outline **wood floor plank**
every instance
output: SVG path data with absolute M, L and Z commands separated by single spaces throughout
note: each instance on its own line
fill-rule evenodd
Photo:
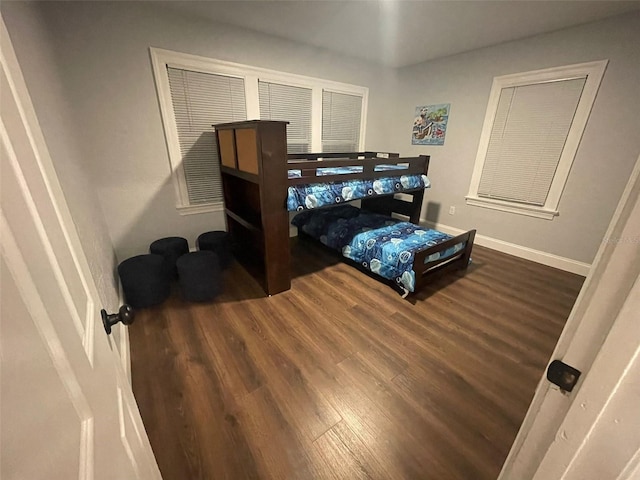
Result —
M 333 351 L 332 347 L 337 344 L 334 340 L 320 334 L 324 329 L 320 328 L 315 332 L 305 324 L 312 323 L 313 314 L 306 311 L 286 296 L 282 296 L 271 300 L 268 305 L 262 306 L 253 305 L 249 307 L 256 318 L 261 320 L 262 327 L 272 340 L 277 344 L 281 351 L 287 351 L 295 357 L 296 362 L 307 375 L 312 376 L 318 369 L 328 374 L 325 369 L 349 356 L 352 352 L 348 354 Z
M 450 371 L 452 375 L 463 375 L 470 384 L 485 387 L 492 385 L 501 393 L 497 397 L 504 409 L 509 409 L 516 399 L 520 398 L 526 402 L 528 397 L 519 390 L 527 382 L 505 369 L 491 371 L 490 366 L 499 359 L 494 352 L 481 348 L 469 341 L 458 330 L 454 330 L 456 336 L 451 336 L 449 332 L 439 327 L 436 315 L 430 310 L 430 322 L 418 318 L 410 319 L 407 315 L 397 312 L 390 316 L 394 320 L 390 322 L 376 318 L 373 310 L 363 305 L 360 309 L 369 311 L 359 317 L 360 323 L 370 326 L 369 330 L 379 332 L 394 351 L 400 351 L 413 364 L 419 364 L 429 358 L 435 366 L 440 362 L 441 368 Z M 505 395 L 509 395 L 509 401 L 504 400 Z M 444 321 L 452 321 L 449 317 Z M 412 328 L 417 327 L 418 333 Z M 405 366 L 409 364 L 405 360 Z
M 409 479 L 414 478 L 427 478 L 424 473 L 430 464 L 433 453 L 425 451 L 420 455 L 415 455 L 412 451 L 417 448 L 415 443 L 402 426 L 397 424 L 390 418 L 385 410 L 371 398 L 373 392 L 363 390 L 354 380 L 344 368 L 339 368 L 331 379 L 315 379 L 328 393 L 328 399 L 341 414 L 344 422 L 354 433 L 362 444 L 377 458 L 387 474 L 387 478 Z M 435 478 L 446 478 L 447 472 L 437 464 L 437 468 L 432 470 Z
M 474 248 L 473 263 L 465 275 L 444 275 L 407 301 L 387 286 L 341 262 L 325 250 L 303 241 L 292 245 L 292 290 L 267 299 L 258 283 L 237 263 L 225 272 L 225 290 L 214 302 L 199 304 L 184 303 L 177 290 L 164 305 L 140 311 L 130 330 L 134 392 L 164 479 L 389 479 L 480 480 L 496 478 L 583 281 L 581 277 L 480 247 Z
M 511 430 L 517 427 L 505 416 L 493 408 L 486 408 L 487 402 L 483 400 L 478 404 L 474 400 L 478 395 L 443 382 L 439 375 L 425 372 L 419 368 L 412 367 L 393 379 L 392 391 L 401 396 L 418 412 L 417 416 L 430 419 L 431 423 L 440 423 L 440 428 L 446 428 L 451 432 L 458 432 L 449 443 L 455 446 L 454 451 L 469 458 L 476 470 L 472 478 L 497 478 L 496 470 L 502 465 L 496 460 L 506 457 L 512 438 Z
M 329 328 L 342 332 L 349 338 L 356 350 L 361 352 L 371 358 L 372 362 L 376 363 L 378 369 L 384 372 L 387 378 L 391 378 L 401 372 L 406 366 L 406 362 L 386 345 L 386 342 L 376 335 L 371 333 L 361 322 L 356 321 L 348 305 L 332 302 L 329 304 L 325 303 L 324 307 L 324 311 L 332 314 L 325 316 L 331 324 Z M 313 294 L 304 288 L 299 289 L 304 295 L 317 295 L 317 292 L 322 292 L 322 289 L 315 289 Z M 333 289 L 333 285 L 327 285 L 323 288 L 326 289 Z
M 420 460 L 425 472 L 431 472 L 441 478 L 446 475 L 457 478 L 477 478 L 476 470 L 471 463 L 468 453 L 461 447 L 465 444 L 451 436 L 448 426 L 440 421 L 436 416 L 430 414 L 424 415 L 391 388 L 391 384 L 382 377 L 368 364 L 366 359 L 356 354 L 340 364 L 347 377 L 377 405 L 380 410 L 392 425 L 401 432 L 402 442 L 411 445 L 421 445 L 425 452 Z M 408 425 L 412 425 L 408 430 L 403 428 Z
M 520 392 L 527 382 L 521 375 L 513 375 L 514 368 L 491 369 L 491 365 L 498 364 L 516 366 L 516 362 L 509 360 L 494 350 L 487 348 L 480 339 L 470 337 L 460 328 L 450 331 L 443 327 L 442 323 L 455 321 L 456 317 L 433 308 L 430 312 L 429 321 L 408 317 L 406 313 L 395 313 L 392 317 L 395 321 L 390 323 L 397 328 L 404 325 L 407 329 L 417 327 L 422 333 L 422 342 L 417 342 L 416 346 L 421 349 L 419 358 L 430 357 L 434 351 L 438 351 L 438 356 L 434 356 L 434 360 L 445 359 L 448 365 L 452 366 L 459 372 L 468 373 L 468 377 L 485 385 L 499 385 L 506 395 L 510 395 L 512 399 L 520 397 Z M 523 368 L 518 364 L 519 370 Z
M 345 479 L 361 479 L 380 480 L 392 478 L 382 467 L 376 457 L 371 453 L 367 447 L 351 430 L 343 420 L 326 432 L 314 442 L 314 447 L 320 461 L 317 467 L 320 478 L 340 480 Z
M 187 415 L 188 407 L 183 395 L 183 377 L 176 368 L 174 359 L 177 354 L 170 346 L 169 339 L 164 336 L 166 320 L 157 307 L 144 311 L 148 318 L 153 318 L 154 324 L 138 324 L 135 347 L 131 351 L 133 365 L 145 363 L 144 375 L 139 375 L 140 369 L 133 373 L 132 384 L 148 435 L 152 439 L 175 438 L 171 448 L 166 448 L 157 441 L 152 443 L 152 448 L 166 478 L 179 478 L 186 473 L 202 479 L 200 462 L 196 454 L 198 439 L 195 429 Z M 163 383 L 152 380 L 166 375 L 171 376 L 175 381 Z
M 238 478 L 258 478 L 255 462 L 243 431 L 239 427 L 236 417 L 238 408 L 236 403 L 231 404 L 226 401 L 229 397 L 228 392 L 223 388 L 218 369 L 214 369 L 208 347 L 194 318 L 185 319 L 173 319 L 169 322 L 180 323 L 172 329 L 171 341 L 176 352 L 176 363 L 179 373 L 183 378 L 183 389 L 182 394 L 189 407 L 186 411 L 197 437 L 195 454 L 200 462 L 201 472 L 193 472 L 189 478 L 208 478 L 208 472 L 217 468 L 219 478 L 231 479 Z
M 212 358 L 215 369 L 219 374 L 226 390 L 240 397 L 259 388 L 265 381 L 258 366 L 248 350 L 245 342 L 229 322 L 212 316 L 207 316 L 199 318 L 203 340 L 206 344 Z M 208 328 L 205 324 L 209 321 L 216 321 L 216 328 Z M 225 309 L 221 309 L 221 316 L 225 316 Z
M 273 394 L 269 386 L 265 385 L 245 397 L 242 402 L 242 407 L 238 413 L 238 421 L 249 441 L 255 459 L 259 466 L 260 478 L 277 479 L 313 478 L 313 462 L 310 456 L 310 443 L 301 442 L 299 433 L 279 401 Z M 212 470 L 210 478 L 217 478 L 216 470 Z M 239 471 L 235 478 L 244 478 Z
M 290 422 L 302 432 L 307 440 L 312 441 L 341 420 L 341 416 L 333 408 L 321 393 L 312 384 L 299 365 L 296 353 L 282 348 L 281 340 L 274 337 L 270 341 L 266 342 L 254 333 L 242 318 L 252 318 L 254 322 L 261 324 L 267 335 L 269 331 L 268 323 L 270 319 L 269 310 L 265 308 L 264 312 L 257 311 L 248 306 L 239 317 L 234 318 L 235 326 L 239 334 L 243 336 L 248 348 L 253 352 L 265 376 L 269 378 L 270 390 L 280 406 L 289 416 Z

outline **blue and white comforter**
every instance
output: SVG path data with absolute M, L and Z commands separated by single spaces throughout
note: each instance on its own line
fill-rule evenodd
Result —
M 316 175 L 321 176 L 326 176 L 346 174 L 359 173 L 363 172 L 364 166 L 354 165 L 353 166 L 337 167 L 316 167 Z M 374 167 L 374 172 L 383 171 L 391 171 L 406 170 L 408 165 L 399 164 L 381 164 Z M 301 169 L 290 169 L 288 172 L 288 178 L 301 178 Z M 357 160 L 353 161 L 357 163 Z
M 443 242 L 453 237 L 445 233 L 429 229 L 381 215 L 362 211 L 352 206 L 346 205 L 317 211 L 300 213 L 291 222 L 304 232 L 332 248 L 341 252 L 345 257 L 357 262 L 365 268 L 387 279 L 393 280 L 406 292 L 413 292 L 415 287 L 414 259 L 417 251 Z M 455 245 L 443 251 L 437 252 L 425 259 L 425 263 L 454 256 L 466 247 L 464 242 Z
M 287 207 L 289 211 L 299 211 L 333 205 L 378 195 L 386 195 L 430 187 L 430 180 L 424 175 L 403 175 L 372 179 L 363 179 L 299 185 L 288 186 Z

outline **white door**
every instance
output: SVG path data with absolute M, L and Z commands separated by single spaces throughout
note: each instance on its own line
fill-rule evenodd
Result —
M 640 478 L 640 402 L 638 352 L 640 341 L 639 285 L 640 271 L 640 162 L 639 158 L 592 267 L 551 358 L 561 360 L 583 372 L 572 393 L 563 392 L 542 377 L 531 405 L 502 470 L 499 480 L 558 479 L 591 479 Z
M 112 347 L 102 326 L 97 292 L 41 132 L 3 20 L 1 24 L 0 121 L 1 202 L 0 221 L 1 316 L 0 331 L 0 476 L 3 480 L 70 479 L 161 479 L 130 387 L 117 354 Z
M 628 480 L 638 480 L 640 475 L 640 277 L 635 283 L 598 355 L 558 430 L 558 435 L 547 451 L 534 476 L 534 480 L 562 479 L 567 480 L 611 479 Z

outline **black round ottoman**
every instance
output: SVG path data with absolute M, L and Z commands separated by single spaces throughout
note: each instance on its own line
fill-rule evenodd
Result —
M 178 276 L 182 294 L 184 299 L 188 301 L 198 302 L 202 302 L 211 300 L 222 291 L 222 276 L 218 258 L 216 254 L 210 251 L 198 251 L 182 255 L 177 261 Z
M 222 231 L 212 231 L 201 234 L 197 239 L 196 243 L 198 250 L 203 251 L 208 250 L 217 254 L 222 268 L 226 268 L 231 264 L 232 258 L 228 232 Z
M 133 257 L 121 262 L 118 267 L 118 273 L 121 280 L 126 301 L 134 308 L 143 308 L 152 306 L 163 302 L 170 295 L 170 278 L 165 269 L 165 261 L 163 256 L 154 254 L 147 254 Z
M 173 278 L 177 277 L 176 260 L 182 255 L 188 253 L 189 249 L 187 239 L 180 237 L 167 237 L 154 241 L 150 246 L 150 253 L 161 255 L 165 258 L 165 267 L 167 271 Z

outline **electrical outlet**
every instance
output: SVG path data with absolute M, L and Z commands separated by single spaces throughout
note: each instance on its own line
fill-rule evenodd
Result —
M 455 213 L 455 206 L 450 206 L 449 210 L 449 214 L 452 215 L 456 214 Z

